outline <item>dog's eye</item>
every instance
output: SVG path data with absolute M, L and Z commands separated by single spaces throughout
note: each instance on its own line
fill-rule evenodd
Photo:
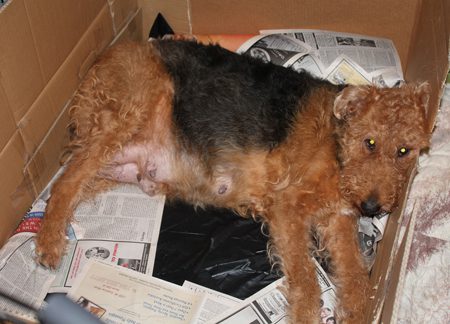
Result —
M 374 139 L 372 138 L 368 138 L 364 140 L 366 147 L 371 151 L 373 151 L 375 148 L 376 147 L 376 143 Z
M 411 149 L 404 147 L 402 147 L 398 149 L 397 153 L 398 157 L 403 157 L 409 154 L 410 150 Z

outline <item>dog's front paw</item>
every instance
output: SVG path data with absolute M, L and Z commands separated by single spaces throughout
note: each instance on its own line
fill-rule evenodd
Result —
M 47 268 L 56 269 L 59 265 L 66 248 L 67 244 L 65 234 L 53 233 L 48 234 L 44 231 L 40 231 L 35 239 L 36 249 L 35 247 L 36 262 Z

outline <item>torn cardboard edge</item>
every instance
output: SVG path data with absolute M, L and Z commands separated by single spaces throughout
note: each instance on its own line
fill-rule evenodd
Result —
M 414 207 L 412 216 L 408 221 L 405 233 L 400 245 L 398 254 L 396 259 L 396 263 L 392 271 L 392 276 L 391 281 L 393 284 L 391 288 L 392 293 L 389 294 L 389 299 L 385 306 L 385 315 L 382 321 L 396 323 L 398 312 L 400 299 L 398 294 L 402 293 L 408 260 L 413 237 L 417 214 Z
M 19 133 L 15 132 L 11 139 L 0 154 L 0 165 L 5 166 L 0 168 L 0 179 L 2 179 L 2 186 L 0 186 L 0 206 L 2 206 L 2 223 L 0 227 L 0 247 L 5 242 L 16 227 L 33 201 L 35 197 L 30 181 L 30 176 L 23 168 L 25 156 L 25 146 Z
M 369 301 L 372 305 L 371 309 L 373 313 L 367 314 L 366 321 L 372 323 L 378 323 L 381 319 L 385 305 L 385 301 L 392 292 L 391 281 L 392 283 L 393 272 L 398 261 L 398 255 L 402 254 L 404 246 L 401 245 L 399 241 L 401 230 L 400 224 L 402 223 L 407 200 L 407 194 L 410 190 L 413 179 L 417 171 L 417 166 L 418 158 L 415 164 L 410 171 L 410 176 L 408 180 L 408 184 L 401 194 L 403 198 L 395 211 L 390 215 L 383 238 L 380 242 L 375 263 L 372 269 L 370 277 L 371 288 L 374 292 Z

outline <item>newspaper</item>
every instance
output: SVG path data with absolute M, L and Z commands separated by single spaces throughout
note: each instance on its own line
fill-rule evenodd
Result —
M 182 286 L 186 288 L 197 294 L 203 294 L 204 296 L 203 302 L 200 307 L 198 318 L 196 318 L 196 323 L 201 324 L 213 321 L 219 320 L 224 313 L 228 310 L 242 303 L 242 300 L 233 297 L 207 288 L 188 281 L 185 281 Z
M 47 198 L 49 198 L 50 186 L 46 188 L 26 215 L 14 234 L 0 250 L 0 281 L 2 291 L 38 308 L 39 308 L 48 292 L 67 292 L 89 259 L 99 259 L 149 275 L 152 274 L 165 199 L 163 196 L 151 197 L 144 193 L 136 186 L 123 184 L 109 191 L 96 196 L 96 198 L 79 205 L 75 212 L 75 220 L 68 229 L 68 244 L 67 251 L 57 271 L 51 271 L 36 264 L 34 252 L 34 237 L 39 229 L 41 221 L 44 216 Z M 0 311 L 4 310 L 8 313 L 32 321 L 36 321 L 35 316 L 24 308 L 11 303 L 0 297 Z
M 67 295 L 106 323 L 132 323 L 136 324 L 157 323 L 164 324 L 195 323 L 204 295 L 193 292 L 186 288 L 121 267 L 97 260 L 91 259 L 86 265 L 81 276 L 80 275 Z
M 372 267 L 375 261 L 377 244 L 382 238 L 388 220 L 389 214 L 387 213 L 383 213 L 372 217 L 360 217 L 358 225 L 358 235 L 361 252 L 365 261 L 365 262 L 369 269 Z
M 319 77 L 328 79 L 335 83 L 351 83 L 360 84 L 361 77 L 364 83 L 375 83 L 381 86 L 393 86 L 403 79 L 401 64 L 398 54 L 392 41 L 388 39 L 361 35 L 319 30 L 288 30 L 262 30 L 259 35 L 248 40 L 238 49 L 238 53 L 245 53 L 261 59 L 266 62 L 270 61 L 276 64 L 292 68 L 297 71 L 305 70 Z M 347 70 L 359 74 L 356 80 L 352 78 L 347 79 L 343 73 L 336 78 L 336 70 Z
M 287 301 L 282 292 L 283 282 L 283 278 L 281 278 L 267 286 L 263 289 L 248 298 L 236 307 L 228 311 L 219 319 L 214 319 L 213 321 L 209 321 L 208 324 L 217 324 L 215 323 L 228 324 L 255 323 L 287 323 L 286 313 Z
M 371 76 L 359 66 L 356 64 L 349 58 L 345 55 L 339 55 L 335 60 L 326 70 L 326 74 L 325 78 L 331 82 L 335 84 L 339 84 L 344 85 L 344 84 L 365 85 L 371 83 Z
M 55 277 L 53 273 L 37 265 L 34 259 L 34 234 L 30 233 L 19 233 L 11 238 L 0 251 L 0 290 L 4 293 L 26 303 L 36 309 L 40 307 Z M 36 314 L 28 309 L 0 297 L 0 311 L 3 311 L 15 318 L 30 322 L 37 322 Z
M 248 53 L 250 56 L 258 58 L 264 62 L 271 62 L 275 64 L 287 67 L 291 66 L 295 62 L 310 52 L 312 49 L 309 45 L 296 39 L 282 35 L 259 35 L 250 39 L 240 46 L 240 48 L 236 51 L 239 53 Z
M 152 274 L 156 248 L 165 200 L 164 196 L 149 197 L 136 186 L 128 184 L 122 184 L 104 193 L 97 195 L 94 199 L 81 203 L 77 208 L 74 214 L 74 220 L 68 232 L 69 240 L 67 252 L 63 259 L 49 292 L 67 292 L 89 259 L 94 258 L 99 259 L 146 274 Z
M 242 303 L 224 314 L 221 319 L 214 319 L 207 324 L 229 324 L 258 323 L 264 324 L 275 323 L 283 324 L 288 323 L 286 310 L 288 304 L 282 292 L 284 278 L 281 278 L 247 299 Z M 336 304 L 336 288 L 331 282 L 326 274 L 314 258 L 313 259 L 321 292 L 320 307 L 321 324 L 335 319 L 334 315 L 334 311 Z
M 180 286 L 96 259 L 90 259 L 70 290 L 68 296 L 107 323 L 159 323 L 163 324 L 182 323 L 232 324 L 251 323 L 287 323 L 287 302 L 282 292 L 283 286 L 283 278 L 274 282 L 244 301 L 226 295 L 187 281 Z M 321 290 L 320 309 L 321 323 L 334 320 L 334 311 L 336 303 L 336 289 L 318 263 L 314 259 L 318 280 Z

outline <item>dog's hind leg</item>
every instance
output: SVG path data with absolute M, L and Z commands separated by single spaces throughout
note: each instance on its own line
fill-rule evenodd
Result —
M 66 246 L 66 230 L 68 225 L 72 219 L 73 212 L 78 203 L 84 198 L 86 191 L 91 194 L 95 193 L 95 179 L 97 174 L 104 164 L 103 153 L 104 155 L 104 146 L 99 143 L 87 147 L 86 151 L 75 154 L 68 163 L 64 172 L 55 182 L 52 188 L 52 194 L 47 205 L 45 217 L 43 219 L 41 227 L 36 238 L 36 253 L 37 261 L 44 266 L 51 268 L 55 268 L 58 266 Z
M 160 141 L 170 135 L 171 112 L 173 92 L 173 83 L 163 67 L 156 52 L 150 44 L 144 46 L 132 43 L 124 43 L 107 51 L 89 71 L 79 88 L 70 111 L 73 137 L 69 146 L 74 153 L 64 173 L 53 185 L 52 193 L 41 228 L 36 238 L 36 247 L 37 261 L 50 268 L 57 268 L 66 247 L 66 228 L 72 218 L 74 210 L 80 201 L 95 194 L 100 188 L 97 181 L 104 169 L 110 167 L 114 156 L 129 143 L 143 142 L 148 139 Z

